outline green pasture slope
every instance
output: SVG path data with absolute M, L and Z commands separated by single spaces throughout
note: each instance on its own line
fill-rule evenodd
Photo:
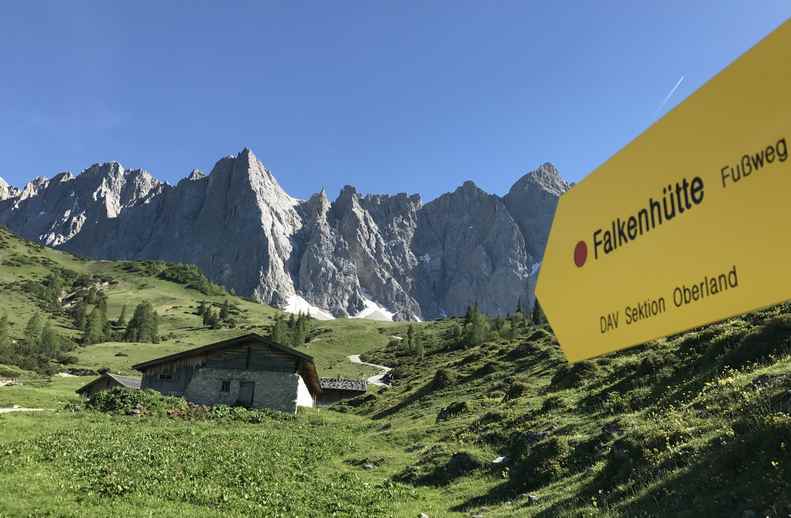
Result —
M 277 309 L 225 293 L 210 296 L 187 286 L 135 271 L 122 262 L 85 260 L 20 239 L 0 227 L 0 316 L 5 315 L 10 319 L 12 336 L 21 337 L 25 324 L 35 312 L 50 320 L 60 334 L 77 339 L 81 335 L 66 316 L 50 313 L 31 294 L 25 282 L 41 282 L 53 271 L 65 271 L 95 276 L 108 297 L 108 319 L 118 318 L 123 306 L 127 306 L 127 318 L 131 317 L 136 305 L 144 301 L 151 302 L 160 317 L 159 332 L 162 340 L 158 344 L 109 342 L 80 348 L 75 351 L 78 362 L 68 367 L 108 368 L 117 373 L 134 374 L 130 366 L 145 360 L 195 347 L 248 332 L 267 333 L 274 317 L 281 313 Z M 335 321 L 316 322 L 312 339 L 303 350 L 314 357 L 321 376 L 367 377 L 377 373 L 374 369 L 349 363 L 347 354 L 361 353 L 387 342 L 387 323 L 343 319 Z M 200 300 L 220 306 L 226 299 L 232 303 L 239 327 L 213 330 L 203 326 L 201 317 L 196 313 Z
M 455 338 L 454 329 L 464 322 L 452 319 L 415 324 L 424 345 L 423 357 L 388 337 L 407 335 L 407 324 L 340 320 L 321 324 L 307 348 L 317 359 L 320 373 L 356 374 L 344 357 L 359 352 L 369 361 L 395 367 L 393 387 L 372 389 L 367 395 L 329 409 L 302 411 L 294 418 L 265 415 L 256 417 L 188 415 L 153 395 L 141 415 L 129 415 L 122 409 L 105 413 L 81 406 L 73 392 L 85 379 L 33 376 L 22 386 L 0 387 L 0 407 L 15 404 L 51 410 L 35 413 L 0 414 L 0 517 L 33 516 L 393 516 L 576 517 L 665 516 L 786 517 L 791 511 L 791 305 L 782 305 L 572 366 L 566 364 L 548 327 L 507 323 L 477 346 Z M 205 296 L 180 285 L 119 270 L 116 264 L 84 261 L 13 239 L 15 253 L 47 258 L 64 268 L 107 273 L 118 281 L 109 287 L 111 313 L 121 307 L 114 294 L 151 299 L 164 319 L 162 344 L 99 344 L 77 350 L 80 365 L 126 371 L 136 361 L 270 324 L 276 310 L 228 295 L 212 298 L 218 303 L 229 297 L 244 313 L 238 330 L 205 331 L 190 310 Z M 50 265 L 0 266 L 3 302 L 15 305 L 14 331 L 18 334 L 34 307 L 24 293 L 5 291 L 10 281 L 45 275 Z M 71 332 L 68 321 L 59 322 L 63 334 Z

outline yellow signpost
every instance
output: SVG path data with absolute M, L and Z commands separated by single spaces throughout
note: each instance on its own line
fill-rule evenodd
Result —
M 537 297 L 570 362 L 590 358 L 772 304 L 791 299 L 791 163 L 787 148 L 791 137 L 791 20 L 786 22 L 560 198 L 536 288 Z

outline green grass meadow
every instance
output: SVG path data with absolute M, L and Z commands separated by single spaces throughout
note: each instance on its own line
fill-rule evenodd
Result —
M 146 396 L 158 411 L 98 410 L 84 404 L 74 391 L 93 377 L 43 375 L 0 364 L 0 376 L 17 377 L 18 385 L 0 387 L 0 408 L 18 405 L 44 411 L 0 413 L 0 517 L 213 516 L 354 517 L 512 517 L 787 517 L 791 512 L 791 304 L 784 304 L 574 365 L 567 364 L 548 325 L 508 324 L 476 346 L 454 337 L 461 318 L 413 324 L 423 342 L 423 355 L 406 347 L 407 324 L 345 319 L 315 323 L 303 351 L 315 358 L 320 376 L 368 377 L 377 370 L 348 362 L 347 355 L 362 354 L 365 361 L 394 367 L 392 387 L 371 387 L 367 394 L 329 408 L 301 409 L 296 417 L 264 414 L 249 418 L 232 409 L 187 411 L 154 394 Z M 33 312 L 43 312 L 65 336 L 79 337 L 68 317 L 46 311 L 24 286 L 43 279 L 56 268 L 105 278 L 109 317 L 144 300 L 152 302 L 161 319 L 159 344 L 108 342 L 76 348 L 74 364 L 63 366 L 134 374 L 132 364 L 248 332 L 266 333 L 279 310 L 228 294 L 209 296 L 184 285 L 125 269 L 121 263 L 83 260 L 17 239 L 0 229 L 0 311 L 12 321 L 12 336 L 18 337 Z M 238 327 L 212 330 L 204 327 L 196 311 L 201 300 L 217 305 L 231 301 Z

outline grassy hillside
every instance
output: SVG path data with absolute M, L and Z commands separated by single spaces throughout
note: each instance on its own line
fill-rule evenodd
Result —
M 451 319 L 412 325 L 421 340 L 423 353 L 407 347 L 408 324 L 342 320 L 318 323 L 305 350 L 316 357 L 320 374 L 368 375 L 345 356 L 362 352 L 365 360 L 394 367 L 394 384 L 330 409 L 306 410 L 294 419 L 222 408 L 209 411 L 147 394 L 144 401 L 102 412 L 79 405 L 73 391 L 90 378 L 33 375 L 23 386 L 0 387 L 0 407 L 16 404 L 50 410 L 33 414 L 0 414 L 0 516 L 190 515 L 195 516 L 449 516 L 727 516 L 788 516 L 791 507 L 791 305 L 782 305 L 572 366 L 566 363 L 548 327 L 522 322 L 490 322 L 492 329 L 479 345 L 470 346 L 474 332 L 458 337 L 464 321 Z M 250 330 L 264 330 L 277 311 L 227 294 L 208 296 L 188 286 L 136 271 L 121 263 L 84 261 L 0 234 L 0 289 L 17 337 L 34 310 L 46 311 L 22 282 L 43 280 L 54 267 L 105 278 L 110 314 L 131 300 L 151 300 L 163 318 L 161 344 L 103 343 L 76 349 L 78 366 L 126 371 L 135 362 Z M 228 298 L 237 309 L 237 329 L 207 330 L 194 312 L 201 299 L 220 304 Z M 52 315 L 62 333 L 76 335 L 68 318 Z
M 21 339 L 26 324 L 36 311 L 50 321 L 58 333 L 77 342 L 82 334 L 63 310 L 48 303 L 40 294 L 49 275 L 56 272 L 66 279 L 84 279 L 107 295 L 107 317 L 117 319 L 125 305 L 128 319 L 136 305 L 144 301 L 152 303 L 160 318 L 159 332 L 161 339 L 159 344 L 143 343 L 107 342 L 78 348 L 70 353 L 77 358 L 61 368 L 107 368 L 123 374 L 135 373 L 130 367 L 138 362 L 231 337 L 247 332 L 267 333 L 274 319 L 280 312 L 274 308 L 228 294 L 216 286 L 202 292 L 200 283 L 193 280 L 171 281 L 160 271 L 147 263 L 100 261 L 88 261 L 20 239 L 0 226 L 0 316 L 6 315 L 10 321 L 12 338 Z M 303 350 L 314 357 L 321 376 L 367 377 L 376 373 L 374 369 L 350 363 L 346 358 L 348 354 L 361 353 L 387 342 L 387 323 L 355 320 L 339 320 L 326 322 L 315 322 L 311 340 Z M 218 307 L 229 300 L 236 328 L 211 329 L 203 325 L 201 316 L 196 313 L 201 300 Z M 64 298 L 70 294 L 68 285 Z
M 402 445 L 415 460 L 394 479 L 441 489 L 450 511 L 475 512 L 486 509 L 485 516 L 751 516 L 787 516 L 791 508 L 791 305 L 782 305 L 626 351 L 569 366 L 546 328 L 528 326 L 517 340 L 496 339 L 475 348 L 456 347 L 448 338 L 450 321 L 425 325 L 430 344 L 423 360 L 403 352 L 402 347 L 390 347 L 367 354 L 369 360 L 395 366 L 398 378 L 393 388 L 348 405 L 348 410 L 378 422 L 390 443 Z M 500 465 L 490 462 L 501 455 L 507 458 Z

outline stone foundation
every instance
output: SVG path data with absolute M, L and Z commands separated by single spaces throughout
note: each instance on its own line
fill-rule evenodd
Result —
M 301 378 L 297 373 L 266 371 L 246 371 L 222 369 L 201 368 L 195 372 L 184 393 L 184 399 L 196 404 L 211 405 L 222 404 L 235 405 L 238 401 L 241 382 L 254 382 L 253 408 L 267 408 L 289 413 L 295 413 L 297 407 L 298 389 Z M 221 392 L 223 382 L 229 382 L 228 392 Z

